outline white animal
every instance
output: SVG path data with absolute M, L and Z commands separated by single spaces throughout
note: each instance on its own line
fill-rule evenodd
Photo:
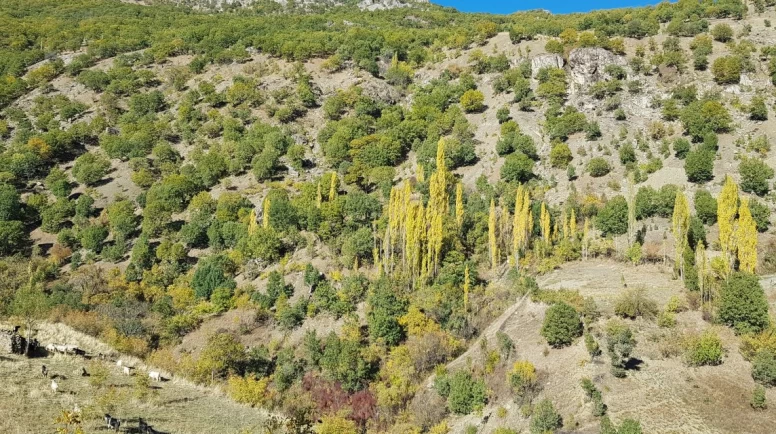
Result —
M 52 381 L 50 387 L 54 393 L 57 393 L 58 387 L 59 387 L 57 382 L 53 380 Z
M 50 353 L 53 353 L 55 350 L 56 352 L 56 346 L 53 344 L 47 344 L 45 347 L 46 351 Z
M 128 376 L 132 375 L 131 374 L 131 368 L 127 366 L 123 367 L 123 373 Z
M 68 346 L 66 345 L 55 345 L 55 348 L 57 352 L 65 354 L 68 350 Z
M 116 366 L 121 367 L 123 364 L 123 362 L 121 359 L 117 360 L 116 365 Z
M 150 371 L 149 374 L 150 379 L 156 381 L 161 381 L 161 376 L 160 372 L 156 371 Z

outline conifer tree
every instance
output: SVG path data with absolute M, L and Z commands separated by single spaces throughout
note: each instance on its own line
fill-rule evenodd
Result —
M 738 208 L 738 187 L 731 177 L 727 174 L 724 185 L 717 202 L 717 210 L 719 229 L 719 240 L 722 253 L 722 257 L 725 262 L 725 276 L 730 275 L 731 263 L 731 256 L 733 253 L 733 228 Z
M 675 243 L 675 262 L 679 267 L 681 277 L 684 278 L 684 262 L 682 259 L 682 255 L 688 242 L 687 236 L 690 220 L 690 212 L 688 203 L 686 197 L 683 192 L 677 192 L 675 199 L 672 221 L 672 227 Z
M 757 233 L 756 224 L 750 211 L 748 198 L 742 198 L 739 210 L 739 216 L 736 228 L 735 237 L 736 247 L 739 266 L 739 270 L 749 273 L 754 274 L 757 264 Z

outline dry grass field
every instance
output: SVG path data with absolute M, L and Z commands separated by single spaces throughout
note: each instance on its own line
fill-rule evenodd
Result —
M 87 433 L 107 431 L 102 414 L 109 413 L 122 421 L 122 432 L 137 432 L 138 418 L 143 418 L 159 432 L 181 434 L 222 433 L 267 433 L 271 424 L 267 412 L 235 403 L 218 390 L 194 385 L 184 380 L 164 376 L 165 380 L 160 383 L 152 382 L 150 390 L 137 386 L 138 378 L 146 376 L 147 372 L 137 359 L 121 358 L 135 368 L 132 376 L 126 376 L 113 361 L 56 354 L 52 356 L 30 359 L 17 356 L 0 356 L 0 434 L 38 434 L 55 432 L 55 418 L 64 410 L 73 411 L 76 407 L 81 409 L 84 429 Z M 43 324 L 39 335 L 45 344 L 49 337 L 67 338 L 68 343 L 76 343 L 91 354 L 98 354 L 104 344 L 59 325 Z M 59 386 L 58 393 L 52 392 L 50 384 L 54 375 Z M 49 378 L 44 378 L 40 371 L 43 364 L 49 369 Z M 81 377 L 81 368 L 86 368 L 91 377 Z M 107 374 L 99 385 L 100 371 Z M 140 396 L 143 389 L 148 396 Z

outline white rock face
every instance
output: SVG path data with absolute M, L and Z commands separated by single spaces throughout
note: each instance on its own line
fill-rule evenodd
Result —
M 609 65 L 627 66 L 627 62 L 625 58 L 614 54 L 602 48 L 595 48 L 578 48 L 571 51 L 569 55 L 569 62 L 571 82 L 573 91 L 584 89 L 606 77 L 604 70 Z
M 564 59 L 560 55 L 556 54 L 544 54 L 535 56 L 531 60 L 532 72 L 535 77 L 539 70 L 549 67 L 559 68 L 563 68 L 564 64 Z

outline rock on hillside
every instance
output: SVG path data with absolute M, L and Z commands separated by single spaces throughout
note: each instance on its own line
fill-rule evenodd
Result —
M 572 90 L 578 91 L 588 86 L 605 78 L 605 68 L 609 65 L 616 65 L 624 67 L 628 64 L 623 56 L 619 56 L 603 48 L 596 47 L 594 48 L 578 48 L 571 51 L 569 55 L 569 65 L 571 74 Z
M 563 68 L 564 64 L 564 58 L 557 54 L 543 54 L 535 56 L 531 60 L 532 71 L 535 77 L 538 71 L 544 68 L 550 67 L 557 68 Z

